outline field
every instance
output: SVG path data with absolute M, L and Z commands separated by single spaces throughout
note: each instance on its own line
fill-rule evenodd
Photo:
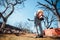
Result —
M 0 34 L 0 40 L 60 40 L 60 38 L 53 38 L 49 37 L 41 38 L 34 38 L 37 36 L 34 34 L 26 34 L 18 36 L 17 36 L 14 34 Z

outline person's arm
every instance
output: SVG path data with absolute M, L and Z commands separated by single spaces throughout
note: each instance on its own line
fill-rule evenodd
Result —
M 35 21 L 33 20 L 32 20 L 28 18 L 28 21 Z

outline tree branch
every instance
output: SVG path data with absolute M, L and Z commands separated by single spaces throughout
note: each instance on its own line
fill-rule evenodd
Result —
M 18 0 L 14 0 L 16 1 L 16 3 L 12 5 L 15 6 L 16 4 L 20 4 L 24 2 L 25 1 L 27 0 L 21 0 L 23 1 L 19 0 L 21 1 L 19 3 Z
M 2 13 L 0 13 L 0 18 L 1 16 L 4 20 L 4 17 Z
M 12 5 L 12 11 L 5 17 L 7 18 L 13 13 L 14 9 L 14 8 L 13 4 L 9 3 Z
M 14 0 L 17 2 L 15 4 L 9 3 L 8 2 L 8 1 L 5 2 L 9 5 L 10 4 L 12 5 L 12 11 L 5 17 L 7 18 L 12 14 L 14 10 L 14 6 L 18 4 L 22 4 L 20 3 L 25 2 L 23 0 L 19 2 L 17 1 L 19 0 Z
M 57 4 L 59 1 L 60 0 L 56 0 L 55 4 L 56 2 L 56 6 Z
M 48 1 L 48 0 L 44 0 L 51 5 L 53 4 Z
M 9 4 L 8 1 L 9 0 L 6 0 L 7 6 Z
M 6 8 L 2 13 L 3 15 L 5 13 L 8 8 L 8 5 Z
M 50 7 L 43 4 L 39 2 L 37 2 L 38 4 L 43 6 L 50 10 L 53 14 L 54 13 L 54 15 L 56 15 L 58 14 L 54 12 L 52 8 L 50 8 Z

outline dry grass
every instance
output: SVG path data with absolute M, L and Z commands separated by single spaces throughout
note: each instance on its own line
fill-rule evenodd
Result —
M 36 35 L 34 34 L 28 34 L 17 36 L 13 34 L 0 34 L 0 40 L 60 40 L 59 38 L 49 38 L 51 37 L 43 38 L 35 38 Z

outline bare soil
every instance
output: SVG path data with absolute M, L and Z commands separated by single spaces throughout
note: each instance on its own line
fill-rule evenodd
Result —
M 21 34 L 18 36 L 17 36 L 14 34 L 0 34 L 0 40 L 60 40 L 60 38 L 52 37 L 54 38 L 50 37 L 40 38 L 35 38 L 36 36 L 36 34 L 30 34 L 24 33 L 26 34 Z

